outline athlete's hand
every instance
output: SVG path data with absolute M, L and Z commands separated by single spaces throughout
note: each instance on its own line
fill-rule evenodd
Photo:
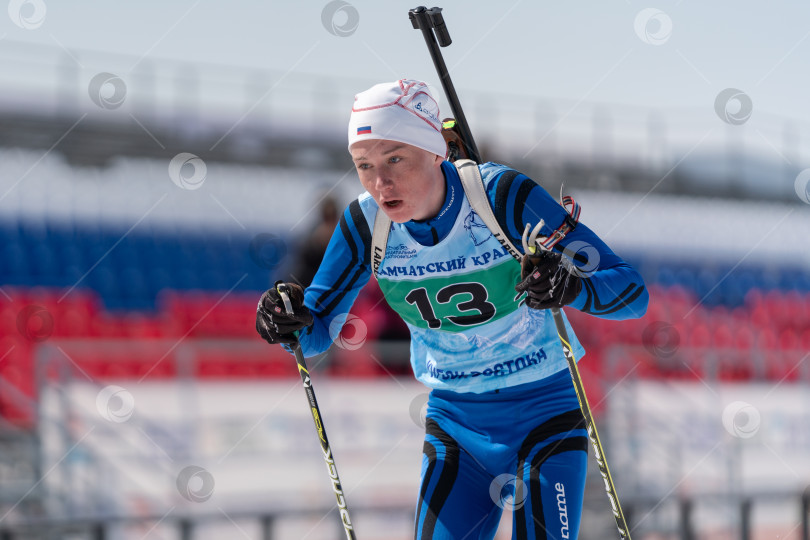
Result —
M 520 293 L 527 292 L 526 303 L 530 308 L 539 309 L 560 308 L 573 302 L 582 289 L 582 278 L 575 274 L 571 266 L 564 263 L 561 254 L 550 251 L 543 251 L 534 255 L 524 255 L 521 262 L 521 281 L 514 289 Z
M 291 315 L 286 312 L 284 303 L 276 287 L 270 289 L 265 292 L 258 303 L 256 321 L 256 329 L 260 336 L 270 344 L 285 343 L 295 343 L 297 339 L 295 332 L 313 323 L 313 317 L 310 311 L 304 304 L 304 291 L 299 285 L 292 283 L 287 283 L 292 311 Z

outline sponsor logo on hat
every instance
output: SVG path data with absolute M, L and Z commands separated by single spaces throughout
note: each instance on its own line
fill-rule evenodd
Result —
M 357 135 L 367 134 L 371 134 L 372 133 L 371 126 L 363 126 L 357 128 Z
M 439 123 L 438 114 L 438 105 L 428 96 L 422 96 L 422 99 L 414 100 L 412 107 L 418 113 L 434 122 Z

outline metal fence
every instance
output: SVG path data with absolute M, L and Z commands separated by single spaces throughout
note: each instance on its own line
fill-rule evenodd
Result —
M 220 514 L 187 516 L 136 516 L 75 518 L 68 520 L 30 520 L 13 523 L 0 522 L 0 540 L 46 540 L 68 538 L 75 540 L 111 540 L 116 538 L 115 531 L 134 526 L 148 527 L 162 522 L 169 539 L 196 540 L 200 537 L 199 532 L 213 522 L 254 521 L 259 532 L 255 540 L 276 540 L 282 537 L 277 534 L 278 525 L 281 521 L 299 518 L 331 518 L 334 524 L 334 539 L 339 540 L 345 534 L 333 508 L 302 509 L 225 515 Z M 671 530 L 650 531 L 636 524 L 653 503 L 646 501 L 626 499 L 623 506 L 632 534 L 638 538 L 650 537 L 677 540 L 694 540 L 698 538 L 711 538 L 711 533 L 699 532 L 694 523 L 695 508 L 713 500 L 727 501 L 731 498 L 738 514 L 735 531 L 718 532 L 719 537 L 746 540 L 754 538 L 757 525 L 754 515 L 759 503 L 779 500 L 795 509 L 796 523 L 790 530 L 781 530 L 779 538 L 794 538 L 810 540 L 810 491 L 800 493 L 765 493 L 755 496 L 739 497 L 723 494 L 681 498 L 676 497 L 662 502 L 675 506 L 677 517 L 675 525 Z M 414 509 L 406 506 L 352 507 L 353 514 L 374 513 L 380 516 L 412 517 Z M 616 537 L 609 525 L 593 539 Z M 356 530 L 359 537 L 364 537 L 362 527 Z M 590 518 L 586 512 L 582 521 L 586 521 Z

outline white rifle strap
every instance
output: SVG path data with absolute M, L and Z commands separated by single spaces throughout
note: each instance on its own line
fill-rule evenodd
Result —
M 503 231 L 493 212 L 483 184 L 482 178 L 477 164 L 471 160 L 462 159 L 455 162 L 467 198 L 472 208 L 499 242 L 516 260 L 520 261 L 521 255 Z
M 392 221 L 381 208 L 378 207 L 374 223 L 371 242 L 371 254 L 372 274 L 376 277 L 380 266 L 385 256 L 387 245 L 389 235 Z

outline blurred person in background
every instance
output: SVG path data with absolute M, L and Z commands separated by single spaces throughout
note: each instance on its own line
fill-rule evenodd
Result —
M 333 197 L 326 195 L 319 202 L 320 220 L 309 235 L 304 238 L 299 246 L 294 270 L 291 274 L 292 278 L 304 287 L 308 286 L 312 281 L 325 253 L 331 237 L 338 223 L 339 212 L 337 202 Z
M 290 283 L 293 314 L 287 314 L 276 288 L 264 292 L 257 311 L 257 331 L 267 342 L 286 346 L 298 340 L 306 357 L 325 351 L 336 337 L 329 329 L 342 326 L 361 288 L 375 275 L 388 303 L 403 319 L 411 332 L 411 364 L 415 377 L 431 389 L 427 407 L 420 490 L 416 510 L 415 539 L 494 538 L 502 514 L 501 488 L 515 487 L 513 530 L 514 538 L 577 538 L 587 469 L 587 438 L 583 418 L 549 309 L 566 306 L 609 319 L 639 318 L 645 313 L 649 297 L 640 275 L 583 224 L 576 225 L 553 249 L 516 261 L 479 218 L 454 164 L 447 161 L 438 107 L 425 83 L 408 79 L 376 85 L 356 96 L 348 127 L 349 149 L 365 192 L 347 206 L 341 217 L 312 283 L 305 289 Z M 491 162 L 478 165 L 487 199 L 499 224 L 515 246 L 520 246 L 523 226 L 544 220 L 543 237 L 562 230 L 570 215 L 539 184 L 508 167 Z M 589 246 L 588 272 L 581 272 L 563 259 L 562 247 Z M 388 233 L 382 260 L 371 251 L 377 218 Z M 566 319 L 573 352 L 580 359 L 585 353 Z

